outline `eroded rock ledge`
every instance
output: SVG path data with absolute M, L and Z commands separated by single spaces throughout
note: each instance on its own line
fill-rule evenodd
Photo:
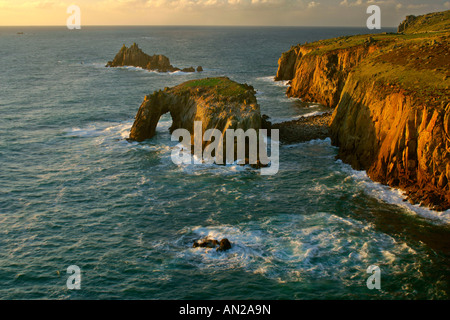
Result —
M 298 119 L 267 125 L 271 129 L 279 129 L 279 138 L 282 143 L 298 143 L 318 139 L 324 139 L 330 137 L 330 129 L 329 124 L 332 114 L 330 113 L 326 113 L 307 117 L 301 117 Z
M 405 34 L 381 34 L 341 37 L 293 47 L 280 58 L 276 80 L 290 80 L 290 86 L 287 92 L 289 96 L 298 97 L 305 101 L 315 101 L 335 109 L 330 123 L 332 143 L 339 146 L 339 158 L 358 169 L 365 169 L 373 180 L 405 190 L 411 202 L 429 206 L 437 210 L 450 209 L 450 69 L 450 43 L 449 39 L 450 10 L 445 12 L 407 20 L 401 29 Z
M 105 67 L 110 67 L 131 66 L 138 67 L 149 70 L 161 72 L 173 72 L 177 71 L 190 72 L 196 72 L 196 68 L 192 67 L 182 69 L 175 67 L 170 64 L 169 58 L 163 55 L 155 55 L 151 56 L 145 53 L 140 49 L 136 43 L 134 43 L 128 49 L 124 44 L 113 60 L 108 62 Z M 204 71 L 202 67 L 198 65 L 197 70 L 198 72 Z

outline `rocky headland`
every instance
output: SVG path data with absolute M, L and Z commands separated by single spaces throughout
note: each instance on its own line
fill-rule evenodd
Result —
M 195 69 L 194 67 L 190 67 L 181 69 L 171 65 L 169 58 L 163 55 L 155 55 L 151 56 L 145 53 L 140 49 L 136 43 L 133 43 L 129 48 L 124 45 L 122 47 L 116 55 L 114 59 L 106 64 L 106 67 L 113 67 L 130 66 L 137 67 L 148 70 L 162 72 L 173 72 L 177 71 L 188 72 L 194 72 L 197 70 L 199 72 L 203 71 L 203 67 L 199 66 Z
M 341 37 L 295 46 L 281 56 L 275 80 L 289 80 L 288 96 L 300 98 L 304 101 L 317 102 L 334 109 L 329 125 L 332 143 L 340 148 L 338 157 L 355 168 L 366 170 L 372 180 L 405 190 L 410 202 L 425 205 L 437 210 L 450 209 L 450 40 L 450 10 L 417 17 L 408 17 L 399 27 L 400 33 L 389 33 Z
M 235 82 L 226 77 L 218 77 L 187 81 L 174 87 L 156 91 L 152 94 L 146 96 L 138 111 L 131 129 L 129 140 L 141 141 L 154 137 L 158 121 L 162 115 L 169 112 L 172 118 L 171 134 L 174 130 L 181 128 L 186 129 L 191 133 L 191 144 L 194 145 L 194 121 L 202 121 L 202 137 L 207 129 L 219 129 L 222 133 L 224 151 L 226 146 L 225 133 L 227 129 L 242 129 L 246 131 L 250 129 L 261 130 L 261 118 L 260 109 L 255 96 L 255 91 L 252 86 Z M 202 150 L 211 142 L 203 141 Z

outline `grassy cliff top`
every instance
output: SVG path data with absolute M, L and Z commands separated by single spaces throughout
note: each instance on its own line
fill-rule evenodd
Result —
M 254 88 L 246 84 L 241 84 L 232 80 L 227 77 L 216 77 L 214 78 L 208 78 L 192 80 L 183 83 L 171 89 L 177 93 L 185 92 L 189 92 L 195 94 L 208 95 L 212 95 L 220 98 L 221 97 L 229 98 L 230 97 L 238 97 L 243 95 L 247 95 L 250 93 L 254 94 Z
M 434 40 L 437 40 L 443 38 L 448 38 L 450 35 L 450 30 L 442 31 L 418 33 L 392 33 L 370 34 L 350 36 L 346 36 L 318 41 L 301 45 L 301 47 L 312 50 L 307 54 L 318 55 L 337 50 L 347 49 L 367 45 L 377 45 L 378 47 L 393 46 L 397 44 L 404 44 L 407 40 L 414 44 L 417 43 L 430 43 Z
M 432 41 L 442 37 L 448 38 L 450 34 L 450 10 L 446 10 L 448 11 L 432 13 L 420 16 L 409 16 L 400 24 L 399 29 L 402 33 L 392 33 L 370 34 L 350 36 L 346 36 L 322 40 L 306 44 L 296 46 L 311 50 L 309 54 L 315 55 L 337 50 L 347 49 L 353 47 L 376 44 L 380 46 L 392 45 L 396 43 L 403 43 L 406 41 L 418 42 L 423 41 Z M 293 51 L 296 47 L 291 48 Z
M 403 33 L 389 33 L 348 36 L 323 40 L 302 45 L 305 56 L 330 55 L 337 54 L 341 52 L 361 49 L 362 47 L 371 48 L 371 53 L 356 66 L 354 71 L 368 81 L 376 83 L 391 90 L 397 90 L 402 89 L 424 103 L 435 105 L 448 102 L 450 89 L 450 9 L 449 11 L 434 13 L 418 17 L 410 16 L 402 22 Z M 298 46 L 290 49 L 295 50 Z
M 410 33 L 436 32 L 445 31 L 450 31 L 450 10 L 432 13 L 420 16 L 409 16 L 400 24 L 399 28 L 399 32 Z

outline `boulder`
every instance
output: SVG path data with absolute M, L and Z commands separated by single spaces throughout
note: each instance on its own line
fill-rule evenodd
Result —
M 220 242 L 214 239 L 204 238 L 206 239 L 202 239 L 194 241 L 193 247 L 196 248 L 196 247 L 207 248 L 214 248 L 218 246 Z
M 218 240 L 209 238 L 210 237 L 208 237 L 194 241 L 193 246 L 195 248 L 199 247 L 202 248 L 216 248 L 216 251 L 225 251 L 231 249 L 231 245 L 230 241 L 226 238 L 224 238 L 219 242 Z
M 216 250 L 217 251 L 225 251 L 231 249 L 231 245 L 230 241 L 226 238 L 225 238 L 220 241 L 219 246 Z
M 195 72 L 195 71 L 194 67 L 187 67 L 189 68 L 184 68 L 180 71 L 185 72 Z

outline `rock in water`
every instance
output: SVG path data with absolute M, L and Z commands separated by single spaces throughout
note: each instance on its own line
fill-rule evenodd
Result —
M 225 251 L 231 249 L 231 244 L 227 238 L 225 238 L 220 241 L 219 246 L 216 250 L 217 251 Z
M 105 67 L 110 67 L 131 66 L 138 67 L 149 70 L 161 72 L 170 72 L 179 71 L 180 69 L 171 65 L 168 57 L 161 55 L 155 55 L 151 56 L 145 53 L 140 49 L 136 43 L 134 43 L 128 49 L 124 44 L 113 60 L 108 62 Z M 191 67 L 183 69 L 183 71 L 188 72 L 195 72 L 195 68 Z
M 219 241 L 218 241 L 214 239 L 204 238 L 206 239 L 202 239 L 194 241 L 193 247 L 195 248 L 198 247 L 214 248 L 219 245 Z
M 220 242 L 218 240 L 209 238 L 210 237 L 206 237 L 206 238 L 194 241 L 193 247 L 195 248 L 199 247 L 204 248 L 216 248 L 216 251 L 225 251 L 231 249 L 231 244 L 229 240 L 227 238 L 223 238 Z
M 154 92 L 153 94 L 146 96 L 138 111 L 128 139 L 138 141 L 153 138 L 158 121 L 163 114 L 170 112 L 172 119 L 172 124 L 170 132 L 180 128 L 187 129 L 191 134 L 191 144 L 194 145 L 194 121 L 202 121 L 202 137 L 207 129 L 217 129 L 221 131 L 224 142 L 223 150 L 226 150 L 226 142 L 225 133 L 227 129 L 244 129 L 242 130 L 254 129 L 258 132 L 261 127 L 261 118 L 260 109 L 255 96 L 255 91 L 252 86 L 235 82 L 226 77 L 208 78 L 188 81 L 177 86 Z M 211 142 L 203 141 L 202 150 Z
M 180 71 L 185 72 L 195 72 L 195 68 L 193 67 L 187 67 L 189 68 L 184 68 Z

